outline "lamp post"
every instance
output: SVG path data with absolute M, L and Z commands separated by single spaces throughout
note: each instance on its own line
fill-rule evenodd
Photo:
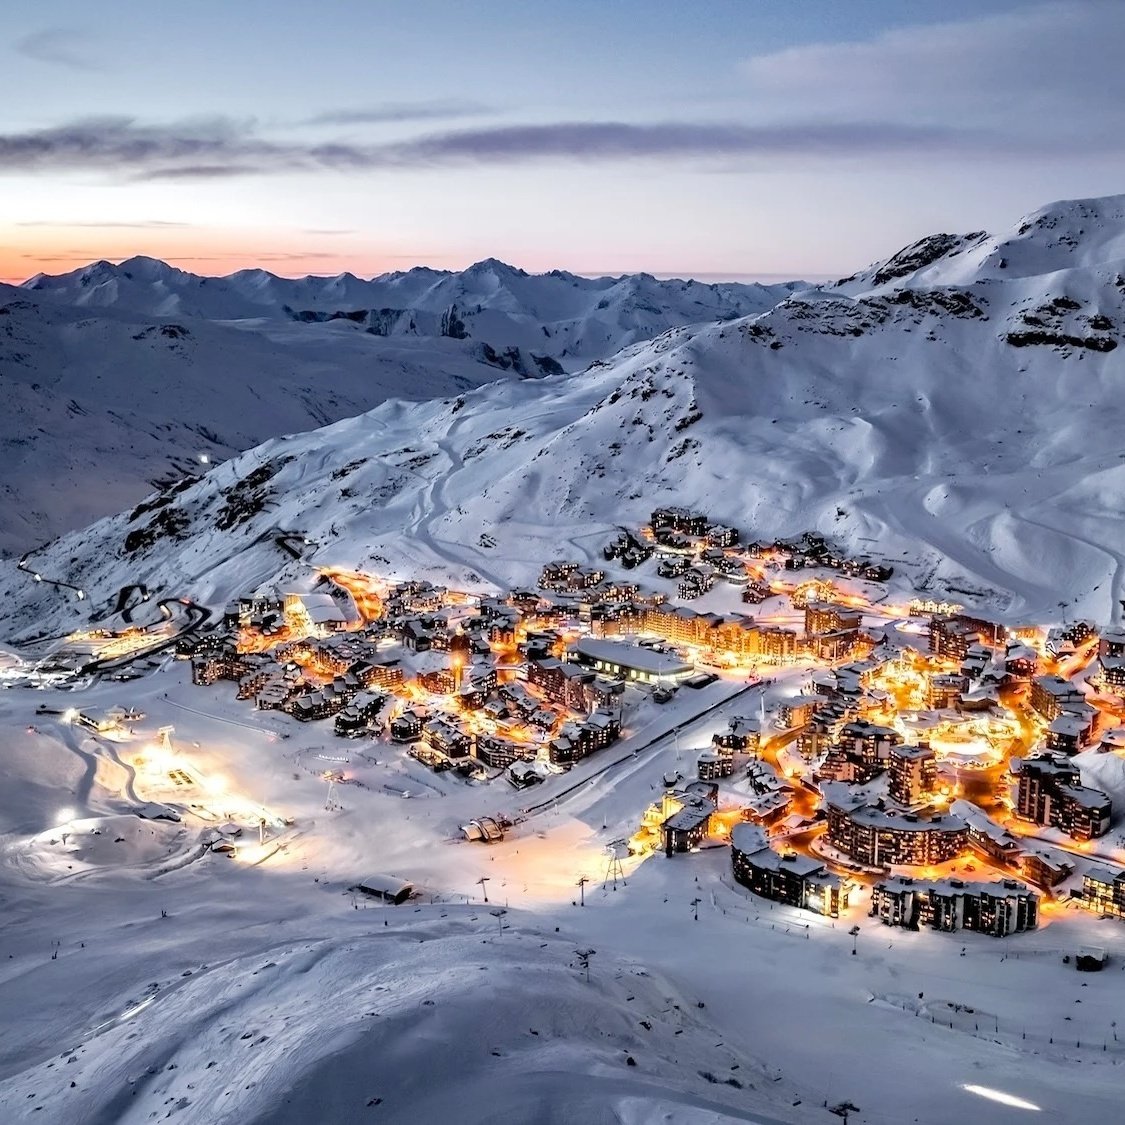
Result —
M 852 955 L 857 955 L 857 939 L 860 931 L 860 927 L 858 924 L 852 926 L 848 932 L 853 938 L 853 944 Z

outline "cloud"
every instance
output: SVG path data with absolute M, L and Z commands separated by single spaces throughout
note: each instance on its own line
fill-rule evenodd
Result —
M 886 120 L 920 122 L 969 122 L 1010 135 L 1047 138 L 1094 139 L 1125 127 L 1125 71 L 1120 64 L 1120 48 L 1125 39 L 1125 5 L 1118 0 L 1060 0 L 1027 5 L 1005 13 L 885 31 L 865 41 L 812 43 L 746 59 L 741 68 L 757 105 L 779 106 L 789 113 L 826 112 L 836 117 L 882 116 Z
M 14 43 L 13 48 L 17 53 L 35 61 L 79 71 L 97 71 L 105 68 L 101 62 L 90 57 L 90 39 L 85 33 L 72 29 L 54 27 L 41 30 L 25 36 Z
M 471 101 L 434 100 L 425 102 L 389 103 L 374 106 L 328 110 L 302 120 L 299 124 L 307 126 L 322 126 L 406 123 L 430 120 L 452 119 L 481 116 L 494 112 L 491 107 Z
M 448 130 L 399 141 L 370 144 L 347 142 L 313 144 L 268 138 L 251 123 L 219 118 L 154 125 L 119 116 L 78 121 L 43 130 L 0 134 L 0 173 L 37 172 L 43 170 L 103 170 L 125 178 L 145 180 L 201 180 L 295 171 L 361 171 L 463 166 L 510 166 L 544 161 L 619 162 L 642 160 L 689 160 L 722 165 L 734 160 L 769 169 L 784 160 L 854 161 L 876 157 L 926 158 L 945 155 L 1009 158 L 1083 152 L 1084 141 L 1074 135 L 1018 135 L 968 123 L 855 120 L 838 122 L 802 121 L 756 125 L 713 122 L 562 122 Z M 1122 137 L 1106 140 L 1119 152 Z
M 16 227 L 47 227 L 55 229 L 183 229 L 194 227 L 195 224 L 180 221 L 166 220 L 148 220 L 126 221 L 109 220 L 101 221 L 27 220 L 14 223 Z

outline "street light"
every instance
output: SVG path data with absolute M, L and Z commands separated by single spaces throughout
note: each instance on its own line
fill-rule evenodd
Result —
M 857 940 L 860 930 L 860 926 L 857 924 L 852 926 L 848 932 L 853 938 L 853 946 L 852 955 L 857 955 Z

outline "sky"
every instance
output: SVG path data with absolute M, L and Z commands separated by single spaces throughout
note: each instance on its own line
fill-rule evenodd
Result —
M 149 254 L 202 274 L 259 266 L 287 275 L 352 273 L 368 276 L 417 264 L 454 269 L 494 256 L 526 269 L 769 280 L 842 276 L 933 231 L 1001 230 L 1048 201 L 1125 191 L 1125 4 L 1119 0 L 861 0 L 714 0 L 694 5 L 676 0 L 437 0 L 408 4 L 359 0 L 196 0 L 176 5 L 140 0 L 56 0 L 6 9 L 0 56 L 7 94 L 0 103 L 0 280 L 63 272 L 93 260 Z

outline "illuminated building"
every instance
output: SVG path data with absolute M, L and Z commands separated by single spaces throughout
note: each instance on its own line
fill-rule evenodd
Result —
M 692 664 L 673 655 L 656 651 L 650 648 L 613 641 L 582 637 L 567 652 L 568 661 L 592 668 L 599 672 L 629 680 L 651 683 L 688 678 L 695 671 Z
M 539 587 L 546 589 L 550 589 L 560 593 L 578 591 L 591 588 L 602 582 L 606 574 L 600 569 L 584 567 L 577 562 L 560 560 L 548 564 L 543 568 L 539 581 Z
M 569 722 L 564 725 L 557 736 L 548 743 L 548 757 L 552 764 L 561 765 L 573 764 L 592 753 L 613 743 L 620 734 L 620 724 L 615 716 L 606 711 L 594 711 L 584 722 Z
M 858 631 L 861 621 L 861 615 L 859 611 L 830 602 L 811 600 L 805 605 L 805 633 L 810 636 L 845 631 Z
M 717 808 L 713 802 L 701 796 L 686 795 L 681 808 L 666 819 L 662 825 L 663 847 L 667 856 L 689 851 L 700 846 L 709 833 L 710 820 Z
M 758 752 L 760 744 L 762 720 L 759 718 L 736 716 L 728 719 L 728 731 L 714 735 L 712 740 L 714 745 L 724 750 L 742 752 L 753 754 Z
M 1074 872 L 1074 863 L 1063 854 L 1056 851 L 1040 848 L 1024 852 L 1019 859 L 1019 866 L 1022 873 L 1029 881 L 1043 887 L 1054 887 L 1069 878 Z
M 1125 870 L 1113 869 L 1105 867 L 1096 867 L 1087 870 L 1084 876 L 1082 890 L 1075 900 L 1079 905 L 1098 914 L 1121 918 L 1125 918 Z
M 478 734 L 473 749 L 473 756 L 486 765 L 492 768 L 506 768 L 518 761 L 534 758 L 536 754 L 536 746 L 527 744 L 519 743 L 490 734 Z
M 400 743 L 408 743 L 420 740 L 422 736 L 424 715 L 413 709 L 408 709 L 392 719 L 388 726 L 389 734 L 393 741 Z
M 1085 703 L 1084 695 L 1078 686 L 1070 681 L 1054 674 L 1036 676 L 1031 682 L 1030 703 L 1033 709 L 1049 722 L 1057 717 L 1072 705 Z
M 654 509 L 651 516 L 650 525 L 654 533 L 665 531 L 673 531 L 696 536 L 705 536 L 709 526 L 708 516 L 680 507 L 670 506 Z
M 993 646 L 1003 643 L 1006 636 L 1006 628 L 998 623 L 962 614 L 935 614 L 930 621 L 930 651 L 940 657 L 962 661 L 973 644 L 984 643 Z
M 837 783 L 829 782 L 823 786 L 828 826 L 826 838 L 830 845 L 858 863 L 869 867 L 935 865 L 956 858 L 967 845 L 968 827 L 963 818 L 942 814 L 927 819 L 911 813 L 895 813 L 879 807 L 868 805 L 863 797 L 855 795 Z
M 1105 794 L 1082 785 L 1078 767 L 1063 755 L 1046 754 L 1024 759 L 1012 759 L 1011 765 L 1018 778 L 1016 814 L 1019 818 L 1039 825 L 1055 827 L 1080 841 L 1104 835 L 1109 830 L 1111 817 L 1111 801 Z
M 1049 723 L 1045 738 L 1048 750 L 1070 754 L 1078 753 L 1091 739 L 1094 728 L 1094 715 L 1063 712 Z
M 731 756 L 718 753 L 713 750 L 703 750 L 697 760 L 697 776 L 700 781 L 714 781 L 730 777 L 733 773 L 734 764 Z
M 1096 631 L 1093 625 L 1085 620 L 1054 627 L 1048 631 L 1045 647 L 1048 653 L 1054 656 L 1060 655 L 1073 649 L 1092 637 L 1096 636 Z
M 1016 880 L 989 882 L 965 882 L 956 878 L 927 883 L 907 877 L 892 877 L 873 886 L 870 913 L 887 925 L 913 929 L 928 927 L 944 932 L 954 932 L 964 929 L 999 937 L 1037 928 L 1039 894 Z
M 527 666 L 527 682 L 541 691 L 549 699 L 573 710 L 585 712 L 587 708 L 586 686 L 595 680 L 596 673 L 575 663 L 565 663 L 553 657 L 529 660 Z
M 903 807 L 910 808 L 926 803 L 932 795 L 936 784 L 936 753 L 925 743 L 918 745 L 892 745 L 889 752 L 888 767 L 889 786 L 888 791 L 890 799 Z
M 442 718 L 431 718 L 423 723 L 423 735 L 427 742 L 433 749 L 450 758 L 462 758 L 468 756 L 472 747 L 472 738 Z
M 347 628 L 348 618 L 331 594 L 323 593 L 303 594 L 291 593 L 285 595 L 284 612 L 288 626 L 295 633 L 303 635 L 323 635 Z
M 850 882 L 828 870 L 823 862 L 792 852 L 779 853 L 764 845 L 761 830 L 747 824 L 737 824 L 732 831 L 732 867 L 735 880 L 761 897 L 831 917 L 837 917 L 847 908 Z
M 968 679 L 959 673 L 941 673 L 930 676 L 926 702 L 929 709 L 935 710 L 956 709 L 959 705 L 962 694 L 968 689 Z

